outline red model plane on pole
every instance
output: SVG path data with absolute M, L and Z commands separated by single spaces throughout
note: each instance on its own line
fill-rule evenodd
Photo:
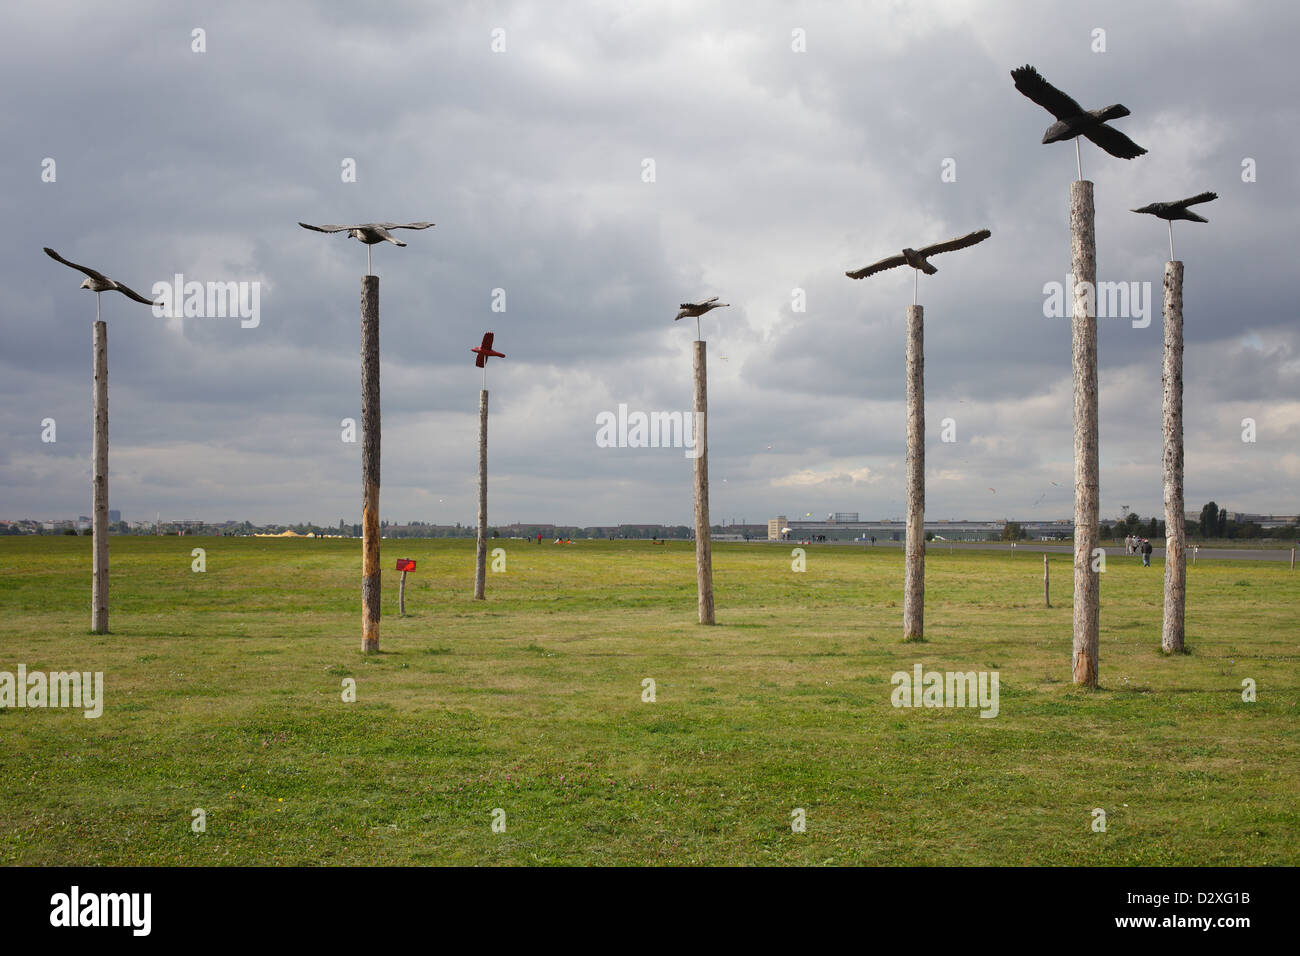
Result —
M 494 334 L 493 332 L 486 332 L 483 337 L 482 342 L 480 346 L 471 348 L 472 352 L 477 353 L 476 366 L 482 368 L 486 366 L 487 359 L 491 356 L 498 357 L 505 357 L 504 353 L 499 352 L 492 349 Z

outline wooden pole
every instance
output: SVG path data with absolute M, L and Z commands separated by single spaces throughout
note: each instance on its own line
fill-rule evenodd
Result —
M 1049 576 L 1049 566 L 1048 555 L 1044 552 L 1043 559 L 1043 584 L 1045 607 L 1051 607 L 1050 599 Z
M 480 419 L 479 438 L 478 505 L 478 522 L 474 592 L 474 599 L 485 599 L 486 556 L 487 550 L 487 457 L 488 391 L 485 387 L 480 393 L 479 414 Z
M 362 534 L 363 542 L 362 597 L 363 625 L 363 652 L 377 652 L 379 648 L 379 627 L 381 612 L 380 521 L 379 516 L 381 440 L 379 313 L 379 278 L 373 275 L 365 275 L 362 280 L 361 310 L 362 400 L 363 449 L 362 453 L 363 511 Z
M 1290 570 L 1294 571 L 1295 567 L 1295 563 L 1296 549 L 1292 547 L 1291 552 L 1291 557 Z
M 107 338 L 106 323 L 97 319 L 93 327 L 94 381 L 94 404 L 92 510 L 92 629 L 94 633 L 103 634 L 108 632 L 108 579 L 109 557 L 108 526 L 108 435 Z
M 1165 266 L 1163 323 L 1164 343 L 1163 368 L 1163 493 L 1166 529 L 1162 650 L 1166 653 L 1182 653 L 1185 648 L 1185 608 L 1186 586 L 1184 486 L 1183 401 L 1183 303 L 1182 298 L 1183 262 L 1170 260 Z
M 404 616 L 405 611 L 404 598 L 404 592 L 407 573 L 406 570 L 402 571 L 399 586 L 399 616 Z
M 712 576 L 707 451 L 707 411 L 706 342 L 697 339 L 693 344 L 693 377 L 695 458 L 694 463 L 694 517 L 696 545 L 698 605 L 699 623 L 710 625 L 716 624 Z
M 1093 183 L 1081 179 L 1070 185 L 1070 215 L 1072 274 L 1076 286 L 1072 312 L 1073 413 L 1074 421 L 1074 569 L 1072 675 L 1074 684 L 1095 688 L 1098 682 L 1099 610 L 1100 574 L 1092 569 L 1093 552 L 1098 546 L 1099 495 L 1096 290 L 1096 258 Z
M 923 335 L 923 306 L 913 304 L 907 307 L 906 340 L 906 388 L 907 430 L 906 463 L 907 477 L 906 498 L 907 520 L 905 551 L 905 585 L 903 619 L 904 641 L 919 641 L 924 639 L 924 562 L 925 552 L 924 529 L 925 490 L 924 469 L 925 441 Z

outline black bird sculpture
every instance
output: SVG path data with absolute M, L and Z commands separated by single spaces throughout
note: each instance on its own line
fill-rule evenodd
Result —
M 1078 137 L 1085 136 L 1108 153 L 1118 158 L 1133 159 L 1148 152 L 1118 130 L 1108 125 L 1106 121 L 1130 115 L 1130 111 L 1120 103 L 1096 110 L 1085 111 L 1075 100 L 1046 81 L 1033 66 L 1027 65 L 1011 71 L 1015 87 L 1024 95 L 1053 114 L 1057 120 L 1045 132 L 1042 143 L 1047 144 L 1076 139 L 1076 155 L 1080 180 L 1082 176 Z
M 1218 199 L 1217 192 L 1207 191 L 1186 199 L 1170 202 L 1157 202 L 1130 211 L 1137 213 L 1150 214 L 1167 221 L 1169 228 L 1170 250 L 1170 259 L 1174 260 L 1174 252 L 1172 228 L 1172 221 L 1178 219 L 1203 223 L 1208 223 L 1207 219 L 1192 211 L 1187 207 Z
M 914 302 L 916 297 L 917 278 L 921 271 L 930 276 L 938 272 L 937 268 L 927 260 L 930 256 L 961 249 L 974 245 L 990 237 L 992 233 L 987 229 L 982 229 L 963 236 L 927 246 L 920 249 L 905 248 L 900 255 L 889 257 L 855 271 L 845 273 L 848 278 L 861 279 L 886 270 L 905 265 L 914 268 Z

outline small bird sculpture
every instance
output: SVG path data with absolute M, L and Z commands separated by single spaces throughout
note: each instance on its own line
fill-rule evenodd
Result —
M 718 302 L 719 297 L 715 296 L 699 303 L 683 303 L 679 305 L 680 310 L 673 321 L 686 317 L 695 317 L 697 321 L 697 339 L 700 335 L 699 317 L 716 308 L 729 307 L 731 304 Z
M 855 271 L 845 273 L 849 278 L 862 279 L 886 270 L 905 265 L 912 267 L 916 272 L 914 276 L 914 301 L 916 296 L 916 278 L 921 271 L 930 276 L 938 272 L 937 268 L 928 261 L 929 257 L 942 253 L 963 249 L 983 241 L 991 236 L 989 229 L 982 229 L 963 236 L 918 249 L 904 248 L 901 254 L 889 257 Z
M 1157 202 L 1130 211 L 1137 213 L 1150 214 L 1167 221 L 1169 228 L 1170 250 L 1170 259 L 1174 260 L 1174 250 L 1172 228 L 1172 221 L 1177 219 L 1208 224 L 1207 219 L 1192 211 L 1187 207 L 1218 199 L 1217 192 L 1207 191 L 1183 200 L 1171 202 Z
M 151 306 L 156 305 L 153 301 L 144 297 L 123 284 L 116 281 L 91 268 L 78 264 L 64 258 L 51 248 L 44 246 L 44 252 L 49 256 L 59 262 L 83 273 L 89 277 L 80 284 L 80 288 L 88 289 L 97 292 L 97 321 L 99 317 L 99 293 L 106 291 L 117 291 L 138 302 Z
M 394 223 L 390 222 L 347 225 L 326 225 L 318 226 L 299 222 L 300 227 L 310 230 L 325 233 L 333 233 L 346 232 L 348 236 L 359 240 L 367 246 L 368 272 L 371 268 L 370 246 L 386 241 L 405 248 L 407 243 L 393 236 L 388 230 L 401 229 L 423 230 L 434 226 L 433 222 Z

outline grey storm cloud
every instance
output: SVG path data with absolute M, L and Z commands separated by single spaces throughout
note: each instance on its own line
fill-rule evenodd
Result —
M 852 510 L 879 517 L 902 513 L 904 307 L 912 297 L 909 269 L 851 282 L 843 272 L 901 249 L 988 226 L 992 240 L 936 262 L 940 272 L 919 282 L 926 318 L 929 513 L 937 517 L 1066 517 L 1071 510 L 1069 319 L 1044 316 L 1045 284 L 1064 283 L 1069 262 L 1067 199 L 1074 149 L 1038 143 L 1050 117 L 1014 91 L 1008 71 L 1027 62 L 1092 106 L 1122 101 L 1133 113 L 1116 124 L 1151 153 L 1128 163 L 1083 144 L 1084 175 L 1096 182 L 1099 280 L 1151 283 L 1150 326 L 1103 318 L 1100 333 L 1102 512 L 1160 510 L 1160 286 L 1167 241 L 1163 224 L 1128 209 L 1213 188 L 1208 225 L 1175 225 L 1186 274 L 1187 505 L 1213 498 L 1235 509 L 1295 512 L 1300 460 L 1300 338 L 1293 292 L 1298 130 L 1291 51 L 1300 13 L 1292 4 L 1187 3 L 1183 15 L 1132 4 L 933 3 L 193 4 L 126 2 L 109 7 L 48 3 L 9 10 L 7 55 L 0 61 L 4 233 L 0 244 L 0 517 L 61 517 L 89 510 L 91 298 L 40 249 L 47 244 L 144 292 L 180 273 L 189 281 L 258 281 L 261 320 L 156 318 L 143 306 L 108 300 L 113 505 L 126 515 L 332 522 L 360 514 L 359 447 L 340 442 L 340 421 L 360 417 L 358 300 L 366 250 L 354 240 L 305 232 L 295 223 L 430 219 L 436 227 L 374 250 L 381 286 L 384 428 L 383 512 L 391 521 L 473 519 L 478 374 L 468 348 L 489 328 L 508 357 L 491 365 L 493 521 L 690 521 L 690 462 L 678 450 L 598 448 L 595 416 L 623 404 L 649 411 L 690 407 L 690 329 L 672 321 L 678 303 L 717 294 L 734 305 L 703 320 L 710 358 L 710 456 L 715 520 Z M 1258 421 L 1258 442 L 1240 442 L 1241 418 Z M 58 421 L 57 443 L 39 440 L 44 417 Z M 951 417 L 958 441 L 940 442 L 939 421 Z M 56 161 L 57 181 L 41 181 L 44 159 Z M 191 51 L 194 29 L 205 30 L 206 53 Z M 1244 159 L 1257 163 L 1257 182 L 1242 181 Z M 492 312 L 494 289 L 505 289 L 506 312 Z M 1106 52 L 1092 51 L 1096 28 L 1106 30 Z

